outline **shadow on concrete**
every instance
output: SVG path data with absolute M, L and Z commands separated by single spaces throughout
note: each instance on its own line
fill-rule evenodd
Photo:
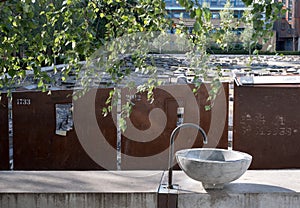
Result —
M 230 183 L 226 185 L 225 184 L 223 191 L 227 192 L 242 193 L 288 193 L 295 192 L 294 190 L 288 189 L 283 187 L 270 185 L 265 184 L 247 183 Z
M 262 193 L 296 193 L 296 191 L 282 187 L 278 186 L 268 185 L 264 184 L 246 183 L 230 183 L 225 185 L 223 189 L 204 189 L 200 183 L 199 184 L 199 191 L 195 191 L 195 187 L 194 187 L 190 190 L 187 188 L 181 189 L 183 188 L 179 188 L 178 191 L 182 193 L 191 193 L 195 194 L 200 193 L 202 194 L 206 192 L 206 193 L 211 194 L 225 194 L 223 195 L 232 194 L 239 194 L 248 193 L 246 194 L 253 193 L 259 194 Z
M 156 193 L 160 184 L 162 173 L 161 171 L 154 171 L 150 172 L 144 171 L 119 171 L 121 172 L 113 171 L 0 171 L 0 193 L 75 193 L 79 192 L 84 193 L 94 192 L 101 193 L 113 192 L 130 193 L 146 193 L 144 192 Z

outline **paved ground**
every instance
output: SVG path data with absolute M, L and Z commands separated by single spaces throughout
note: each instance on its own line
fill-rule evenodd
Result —
M 223 79 L 227 80 L 231 80 L 233 74 L 242 75 L 254 75 L 258 76 L 273 75 L 285 75 L 289 74 L 296 75 L 300 74 L 300 56 L 278 56 L 273 55 L 267 56 L 268 55 L 252 56 L 251 58 L 247 55 L 210 55 L 209 59 L 204 65 L 213 70 L 221 68 Z M 161 55 L 154 55 L 146 62 L 156 67 L 157 69 L 158 78 L 165 84 L 170 84 L 178 82 L 178 77 L 185 77 L 187 82 L 190 82 L 195 74 L 195 70 L 202 68 L 191 63 L 191 60 L 184 55 L 176 54 L 163 54 Z M 42 69 L 55 79 L 49 86 L 49 89 L 55 90 L 56 89 L 68 89 L 74 87 L 79 87 L 79 83 L 74 73 L 69 75 L 71 76 L 62 82 L 60 70 L 65 66 L 63 65 L 57 66 L 58 72 L 54 74 L 53 67 L 46 67 Z M 134 80 L 138 85 L 148 80 L 149 76 L 138 72 L 128 58 L 125 68 L 132 68 L 132 77 L 125 79 L 123 84 L 126 84 L 126 82 Z M 37 83 L 34 81 L 32 73 L 28 73 L 27 77 L 16 87 L 25 90 L 33 90 L 37 89 Z M 110 76 L 104 73 L 100 74 L 101 70 L 96 73 L 101 75 L 101 79 L 94 76 L 92 78 L 93 82 L 92 86 L 103 87 L 107 87 L 111 82 Z

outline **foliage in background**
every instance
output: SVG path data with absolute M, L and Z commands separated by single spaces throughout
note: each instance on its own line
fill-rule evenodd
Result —
M 282 17 L 282 16 L 286 11 L 286 9 L 283 9 L 283 2 L 276 1 L 270 0 L 257 1 L 249 0 L 243 0 L 246 5 L 247 6 L 252 8 L 251 10 L 254 32 L 252 37 L 255 43 L 256 46 L 259 42 L 263 45 L 269 41 L 270 37 L 274 36 L 273 35 L 273 23 L 278 19 Z
M 209 38 L 212 33 L 214 33 L 211 21 L 211 14 L 209 8 L 204 5 L 200 5 L 199 1 L 183 0 L 179 0 L 180 5 L 185 8 L 190 15 L 191 18 L 195 20 L 191 36 L 193 38 L 194 50 L 189 55 L 191 58 L 191 65 L 195 70 L 196 75 L 195 78 L 196 83 L 201 83 L 198 78 L 202 77 L 206 78 L 213 73 L 213 78 L 211 81 L 212 85 L 212 89 L 209 93 L 212 100 L 213 100 L 220 85 L 219 76 L 219 69 L 212 71 L 208 67 L 209 55 L 207 52 L 207 47 L 209 42 Z M 252 20 L 254 31 L 251 38 L 254 41 L 253 45 L 257 45 L 260 41 L 264 45 L 273 34 L 273 30 L 272 30 L 274 21 L 278 19 L 284 11 L 282 2 L 270 0 L 255 1 L 253 0 L 243 0 L 246 6 L 247 7 L 251 7 Z M 235 26 L 233 20 L 231 11 L 228 9 L 230 6 L 230 1 L 227 1 L 226 7 L 221 13 L 223 17 L 221 22 L 223 27 L 217 31 L 216 37 L 219 37 L 219 44 L 228 51 L 229 49 L 229 44 L 232 40 L 230 35 Z
M 165 30 L 167 21 L 164 2 L 157 0 L 152 1 L 148 0 L 141 0 L 137 1 L 131 0 L 124 1 L 118 0 L 114 1 L 110 0 L 62 0 L 58 1 L 46 0 L 11 0 L 0 3 L 0 74 L 1 78 L 0 83 L 0 88 L 19 82 L 25 77 L 27 73 L 34 73 L 38 86 L 46 90 L 46 83 L 50 83 L 51 79 L 48 74 L 42 71 L 40 67 L 47 66 L 51 66 L 64 63 L 68 65 L 62 70 L 66 76 L 72 67 L 79 68 L 80 61 L 84 61 L 107 41 L 126 34 L 147 31 L 152 31 Z M 111 70 L 112 73 L 117 75 L 118 71 Z
M 253 15 L 252 15 L 250 10 L 245 10 L 243 14 L 242 20 L 244 24 L 244 30 L 241 34 L 240 39 L 243 45 L 244 49 L 248 51 L 248 52 L 250 55 L 252 50 L 255 46 L 255 40 L 253 39 L 254 33 L 253 20 L 252 22 Z
M 164 0 L 60 0 L 56 1 L 50 0 L 8 0 L 0 3 L 0 88 L 6 88 L 11 85 L 22 82 L 28 73 L 34 74 L 35 81 L 45 92 L 49 83 L 54 82 L 48 74 L 42 70 L 42 66 L 53 66 L 59 64 L 67 64 L 61 71 L 55 69 L 55 73 L 63 73 L 62 80 L 66 79 L 71 69 L 76 69 L 79 74 L 82 70 L 80 62 L 89 60 L 90 56 L 98 49 L 104 47 L 106 43 L 128 34 L 156 31 L 166 31 L 170 25 L 165 9 Z M 211 23 L 211 13 L 209 7 L 201 4 L 197 1 L 185 0 L 178 0 L 195 21 L 192 32 L 177 27 L 176 33 L 188 33 L 192 45 L 191 50 L 187 55 L 191 66 L 195 71 L 195 82 L 198 87 L 202 80 L 210 78 L 214 86 L 211 91 L 212 98 L 216 95 L 215 91 L 220 83 L 218 79 L 218 69 L 213 71 L 208 67 L 209 55 L 206 50 L 210 40 L 210 36 L 214 28 Z M 251 13 L 254 31 L 252 35 L 253 45 L 257 44 L 259 39 L 267 40 L 272 33 L 273 22 L 278 18 L 282 8 L 282 4 L 271 0 L 256 1 L 252 0 L 244 0 L 246 6 L 252 7 Z M 115 52 L 111 47 L 102 52 L 108 59 L 109 64 L 103 65 L 106 73 L 110 76 L 115 87 L 130 75 L 131 70 L 127 68 L 124 59 L 120 59 L 116 52 L 123 54 L 127 52 L 126 48 L 131 47 L 130 42 L 126 44 L 120 44 Z M 220 44 L 228 50 L 231 35 L 230 31 L 233 26 L 229 21 L 232 16 L 230 12 L 224 13 L 224 19 L 220 32 Z M 144 70 L 147 50 L 137 46 L 136 50 L 130 57 L 137 69 L 153 75 L 156 70 Z M 153 76 L 146 85 L 141 86 L 140 90 L 151 91 L 158 84 Z M 92 74 L 93 66 L 89 72 L 82 73 Z M 113 93 L 108 101 L 113 101 Z M 89 85 L 89 79 L 85 84 Z M 156 44 L 160 44 L 159 39 Z M 130 111 L 130 107 L 125 112 Z
M 81 2 L 65 1 L 56 1 L 54 2 L 46 0 L 36 1 L 16 1 L 12 0 L 0 4 L 1 9 L 0 28 L 1 38 L 0 45 L 0 60 L 1 58 L 0 71 L 1 75 L 10 76 L 13 82 L 20 81 L 25 77 L 27 73 L 34 73 L 36 79 L 39 87 L 47 88 L 45 84 L 50 82 L 51 80 L 47 73 L 41 71 L 41 67 L 54 65 L 60 63 L 77 64 L 80 60 L 80 56 L 88 55 L 92 49 L 91 44 L 97 45 L 97 43 L 91 34 L 88 25 L 88 21 L 91 21 L 92 17 L 87 15 L 89 9 L 85 7 Z M 2 82 L 0 87 L 7 86 L 6 79 L 1 79 Z
M 115 1 L 109 0 L 62 0 L 58 1 L 46 0 L 12 0 L 0 2 L 0 60 L 0 73 L 1 77 L 0 88 L 9 84 L 8 76 L 14 82 L 25 77 L 27 72 L 34 73 L 40 87 L 45 87 L 45 83 L 51 82 L 50 76 L 41 71 L 41 67 L 64 63 L 75 68 L 78 63 L 88 57 L 107 41 L 111 40 L 126 34 L 148 31 L 161 31 L 167 28 L 167 21 L 164 0 L 138 0 Z M 204 59 L 208 38 L 212 32 L 211 15 L 209 8 L 198 3 L 198 1 L 178 0 L 195 21 L 191 36 L 194 46 L 194 52 Z M 251 35 L 254 42 L 263 37 L 266 41 L 272 32 L 273 22 L 278 18 L 283 4 L 270 0 L 258 1 L 244 0 L 245 4 L 253 8 L 251 12 L 254 31 Z M 220 43 L 228 49 L 231 35 L 230 31 L 234 26 L 231 10 L 225 9 L 230 7 L 230 2 L 228 1 L 225 8 L 221 13 Z M 110 73 L 117 75 L 118 71 L 110 69 Z M 69 66 L 62 70 L 67 74 L 70 68 Z M 200 64 L 195 61 L 195 66 Z M 246 24 L 251 23 L 248 19 Z
M 236 18 L 234 18 L 234 10 L 232 10 L 232 6 L 230 2 L 230 0 L 227 0 L 226 5 L 225 3 L 224 7 L 220 12 L 220 26 L 217 33 L 219 34 L 218 37 L 217 42 L 221 47 L 221 48 L 226 50 L 228 52 L 233 46 L 234 48 L 234 44 L 237 40 L 237 36 L 235 32 L 233 31 L 237 29 L 238 23 Z

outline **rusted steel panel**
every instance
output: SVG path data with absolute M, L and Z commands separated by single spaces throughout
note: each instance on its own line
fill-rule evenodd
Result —
M 275 86 L 269 85 L 261 86 L 235 86 L 234 93 L 234 124 L 233 149 L 247 152 L 253 156 L 253 160 L 250 168 L 255 169 L 290 168 L 300 168 L 300 163 L 300 114 L 298 112 L 300 104 L 300 97 L 299 99 L 300 90 L 299 86 L 287 85 Z
M 168 164 L 169 144 L 169 140 L 171 133 L 176 126 L 177 120 L 177 107 L 184 107 L 184 123 L 194 123 L 199 125 L 207 132 L 209 143 L 203 147 L 215 147 L 227 149 L 228 145 L 228 83 L 224 83 L 222 90 L 222 97 L 220 94 L 215 101 L 212 111 L 206 111 L 205 106 L 210 103 L 207 100 L 208 95 L 206 87 L 204 84 L 195 95 L 191 89 L 195 88 L 191 85 L 181 85 L 163 86 L 154 90 L 154 99 L 153 103 L 149 103 L 146 94 L 140 94 L 131 100 L 135 103 L 131 115 L 127 130 L 123 133 L 121 146 L 122 152 L 122 169 L 167 169 Z M 194 147 L 202 147 L 203 145 L 203 139 L 196 129 L 187 128 L 181 130 L 175 141 L 174 150 Z M 129 91 L 123 90 L 123 98 Z
M 206 84 L 207 85 L 202 85 L 198 93 L 197 94 L 200 100 L 200 116 L 201 114 L 200 126 L 207 132 L 208 136 L 208 144 L 204 147 L 210 147 L 214 148 L 214 147 L 226 149 L 228 148 L 228 113 L 229 91 L 229 83 L 225 82 L 226 83 L 222 83 L 222 86 L 219 91 L 218 94 L 213 102 L 211 110 L 207 110 L 204 108 L 212 103 L 208 99 L 208 92 L 210 89 L 210 85 Z
M 6 94 L 5 93 L 1 93 L 0 98 L 1 96 L 0 105 L 0 170 L 9 170 L 9 136 L 8 117 L 8 99 Z
M 50 95 L 40 92 L 19 92 L 13 93 L 13 130 L 14 170 L 75 170 L 100 169 L 105 169 L 91 159 L 89 155 L 82 146 L 80 141 L 73 127 L 67 131 L 62 130 L 61 125 L 65 125 L 67 121 L 57 124 L 57 112 L 63 110 L 60 106 L 68 105 L 72 103 L 72 95 L 73 91 L 68 90 L 64 91 L 52 91 Z M 95 101 L 94 108 L 86 109 L 86 112 L 92 112 L 94 116 L 99 111 L 98 107 L 104 99 L 100 99 L 100 101 Z M 76 101 L 85 103 L 86 95 Z M 97 96 L 107 97 L 108 93 Z M 68 122 L 73 119 L 68 117 Z M 101 119 L 101 115 L 96 118 Z M 83 124 L 88 122 L 81 121 Z M 73 107 L 76 108 L 76 102 Z
M 103 107 L 107 107 L 106 102 L 110 92 L 113 89 L 92 89 L 84 95 L 84 98 L 78 99 L 74 104 L 74 121 L 76 133 L 79 139 L 82 146 L 90 157 L 99 165 L 108 170 L 117 170 L 117 138 L 116 117 L 115 113 L 110 113 L 109 112 L 107 116 L 103 116 Z

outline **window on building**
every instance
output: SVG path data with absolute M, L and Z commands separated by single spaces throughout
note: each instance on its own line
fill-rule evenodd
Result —
M 243 11 L 234 11 L 234 18 L 238 18 L 238 19 L 242 18 L 243 14 Z
M 245 5 L 243 1 L 241 0 L 235 0 L 235 5 L 234 3 L 235 7 L 245 7 Z
M 292 13 L 290 12 L 288 12 L 288 21 L 292 21 Z
M 179 2 L 178 4 L 176 0 L 165 0 L 166 5 L 167 7 L 174 6 L 179 6 Z
M 212 15 L 212 19 L 220 19 L 220 14 L 216 12 L 213 12 Z
M 286 28 L 286 24 L 287 23 L 283 22 L 281 24 L 281 30 L 285 30 Z

